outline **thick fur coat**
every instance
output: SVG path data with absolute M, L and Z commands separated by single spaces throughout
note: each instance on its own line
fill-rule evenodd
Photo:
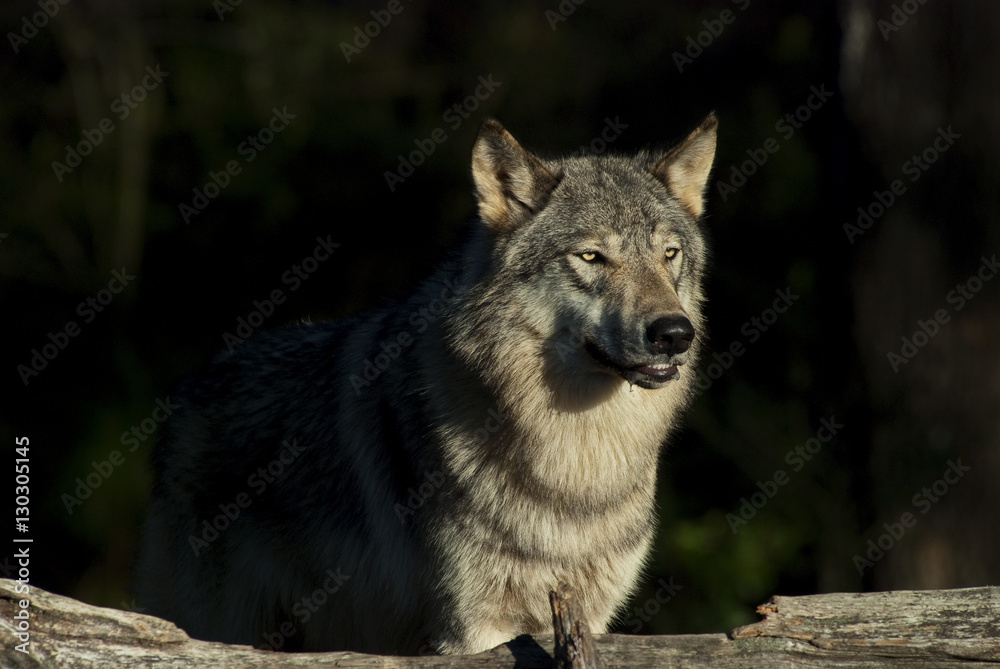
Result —
M 711 116 L 679 145 L 666 153 L 543 160 L 525 150 L 497 122 L 486 121 L 474 146 L 472 165 L 480 216 L 468 240 L 449 262 L 402 303 L 338 322 L 298 325 L 254 335 L 184 382 L 172 400 L 179 405 L 154 452 L 155 483 L 140 563 L 138 593 L 149 612 L 175 621 L 195 637 L 288 650 L 350 650 L 379 653 L 478 653 L 521 634 L 550 631 L 548 593 L 562 580 L 575 586 L 594 631 L 603 632 L 636 585 L 654 533 L 656 472 L 660 449 L 692 396 L 692 369 L 702 337 L 702 278 L 707 250 L 700 222 L 704 192 L 715 151 L 716 121 Z

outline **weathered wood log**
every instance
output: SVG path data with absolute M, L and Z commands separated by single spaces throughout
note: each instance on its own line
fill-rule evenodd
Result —
M 985 587 L 956 590 L 879 592 L 875 593 L 844 593 L 795 597 L 776 596 L 756 609 L 758 613 L 766 616 L 764 621 L 735 629 L 730 636 L 736 641 L 754 638 L 791 639 L 804 641 L 814 648 L 833 653 L 848 653 L 862 647 L 874 655 L 905 660 L 908 666 L 918 666 L 922 658 L 1000 662 L 1000 587 Z
M 565 583 L 560 583 L 556 591 L 550 591 L 550 602 L 552 610 L 555 642 L 554 649 L 556 669 L 606 669 L 606 665 L 598 651 L 573 588 Z
M 995 667 L 1000 660 L 1000 587 L 988 587 L 957 590 L 775 597 L 758 609 L 766 619 L 725 634 L 661 636 L 597 635 L 593 638 L 609 668 L 675 667 L 679 669 L 737 667 L 917 667 Z M 14 649 L 20 642 L 15 615 L 24 596 L 15 592 L 16 582 L 0 578 L 0 667 L 45 667 L 107 669 L 123 666 L 175 669 L 209 665 L 230 669 L 329 667 L 364 669 L 552 668 L 554 636 L 522 637 L 485 653 L 461 657 L 387 657 L 347 652 L 284 654 L 191 639 L 171 623 L 147 615 L 93 606 L 32 587 L 30 595 L 30 642 L 27 655 Z

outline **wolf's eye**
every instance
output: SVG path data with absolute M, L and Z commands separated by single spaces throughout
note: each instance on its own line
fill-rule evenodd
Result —
M 665 252 L 665 257 L 669 260 L 674 259 L 679 253 L 681 249 L 674 247 L 670 247 Z
M 580 258 L 589 263 L 598 261 L 601 257 L 599 253 L 591 251 L 586 251 L 579 254 Z

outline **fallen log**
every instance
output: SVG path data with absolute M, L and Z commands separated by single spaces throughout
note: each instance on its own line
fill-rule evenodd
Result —
M 1000 660 L 1000 587 L 983 587 L 956 590 L 826 594 L 800 597 L 776 596 L 757 610 L 765 619 L 725 634 L 646 636 L 608 634 L 591 637 L 608 668 L 802 667 L 995 667 Z M 288 654 L 191 639 L 172 623 L 143 614 L 93 606 L 31 586 L 29 596 L 15 592 L 17 582 L 0 578 L 0 666 L 14 668 L 57 667 L 71 669 L 109 669 L 121 666 L 167 669 L 209 665 L 235 669 L 318 667 L 365 669 L 552 668 L 554 635 L 524 636 L 475 656 L 389 657 L 346 652 Z M 15 617 L 27 609 L 28 619 Z

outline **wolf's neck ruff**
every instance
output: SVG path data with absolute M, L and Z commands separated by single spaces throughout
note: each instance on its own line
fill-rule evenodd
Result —
M 550 379 L 538 361 L 543 360 L 545 343 L 533 336 L 524 333 L 495 343 L 490 354 L 479 351 L 479 356 L 498 361 L 484 366 L 482 385 L 493 393 L 452 398 L 446 403 L 457 410 L 469 442 L 476 444 L 462 457 L 477 474 L 491 466 L 534 480 L 537 493 L 558 496 L 581 509 L 602 509 L 619 497 L 634 492 L 638 481 L 647 482 L 650 498 L 653 493 L 653 479 L 660 447 L 682 409 L 688 404 L 690 377 L 686 374 L 664 389 L 652 390 L 630 386 L 624 379 L 607 373 L 587 361 L 582 350 L 575 351 L 583 364 L 592 368 L 577 376 L 578 384 Z M 473 436 L 490 407 L 497 407 L 504 420 L 498 431 L 485 443 L 478 443 Z

